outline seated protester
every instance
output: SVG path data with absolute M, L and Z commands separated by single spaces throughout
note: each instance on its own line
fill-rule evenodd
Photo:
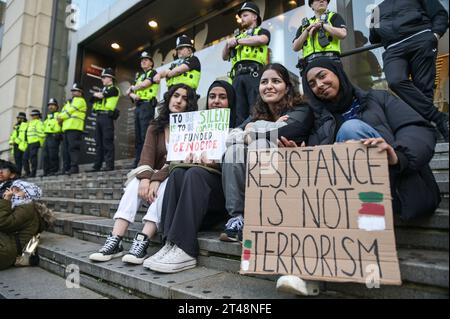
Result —
M 276 147 L 276 143 L 269 143 L 270 136 L 282 137 L 293 140 L 301 144 L 307 140 L 313 125 L 313 114 L 310 108 L 303 100 L 299 93 L 295 91 L 294 86 L 290 79 L 288 70 L 280 64 L 276 63 L 267 65 L 263 70 L 259 86 L 259 96 L 252 115 L 252 122 L 248 124 L 243 132 L 237 129 L 231 133 L 227 142 L 229 146 L 226 152 L 222 166 L 222 180 L 226 203 L 226 209 L 231 218 L 226 225 L 225 230 L 220 236 L 221 241 L 235 241 L 240 240 L 242 236 L 245 195 L 245 187 L 247 150 L 256 147 Z M 264 139 L 253 142 L 255 132 L 263 135 Z
M 14 265 L 17 257 L 21 255 L 23 247 L 25 247 L 32 237 L 45 230 L 45 224 L 40 215 L 38 206 L 33 202 L 40 199 L 42 193 L 40 188 L 33 184 L 19 180 L 15 180 L 11 185 L 4 193 L 2 199 L 0 199 L 0 270 L 6 269 Z
M 315 129 L 308 142 L 310 146 L 319 145 L 325 145 L 352 140 L 362 140 L 366 146 L 376 146 L 380 152 L 387 152 L 391 190 L 393 198 L 393 211 L 404 219 L 411 219 L 433 214 L 440 202 L 440 193 L 429 165 L 434 153 L 436 139 L 433 127 L 421 116 L 403 101 L 386 91 L 380 91 L 376 90 L 364 91 L 352 85 L 344 71 L 341 65 L 327 59 L 318 59 L 306 67 L 303 80 L 305 84 L 305 94 L 317 118 Z M 297 290 L 299 294 L 305 294 L 306 288 L 302 292 L 296 288 L 305 287 L 305 283 L 300 279 L 286 281 L 283 275 L 278 281 L 282 281 L 282 291 L 293 291 Z
M 156 271 L 164 273 L 174 273 L 196 267 L 199 250 L 197 234 L 200 229 L 207 229 L 221 222 L 226 219 L 225 202 L 222 187 L 220 165 L 207 159 L 205 155 L 201 159 L 193 160 L 192 155 L 187 158 L 185 162 L 178 165 L 173 165 L 164 196 L 162 227 L 163 237 L 166 242 L 162 249 L 144 262 L 144 267 Z M 225 81 L 216 81 L 209 87 L 207 109 L 226 108 L 231 108 L 231 123 L 235 122 L 235 114 L 233 110 L 235 106 L 235 96 L 233 87 Z
M 169 174 L 169 168 L 166 162 L 169 139 L 169 132 L 170 114 L 196 111 L 198 107 L 195 92 L 188 86 L 184 84 L 176 84 L 164 95 L 164 103 L 159 107 L 158 117 L 151 122 L 147 132 L 138 168 L 132 172 L 127 186 L 120 202 L 119 207 L 114 217 L 115 221 L 114 229 L 99 252 L 90 255 L 89 260 L 103 262 L 125 255 L 121 242 L 130 224 L 135 221 L 136 214 L 142 202 L 151 204 L 146 215 L 143 219 L 144 225 L 142 232 L 136 235 L 128 254 L 123 257 L 123 262 L 139 265 L 143 263 L 146 257 L 151 238 L 156 234 L 161 218 L 162 199 Z

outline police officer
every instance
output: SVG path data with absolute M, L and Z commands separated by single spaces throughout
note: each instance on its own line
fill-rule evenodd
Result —
M 44 132 L 46 136 L 44 145 L 43 150 L 43 166 L 44 176 L 49 176 L 56 175 L 59 170 L 59 151 L 60 143 L 62 139 L 62 129 L 57 119 L 59 115 L 58 111 L 59 107 L 57 100 L 52 97 L 48 102 L 48 112 L 46 120 L 44 122 Z
M 36 174 L 38 166 L 38 152 L 40 147 L 42 147 L 45 139 L 45 135 L 43 129 L 43 124 L 41 120 L 42 116 L 40 110 L 33 110 L 31 113 L 31 120 L 28 124 L 26 135 L 28 146 L 25 152 L 23 160 L 24 164 L 25 171 L 28 177 L 36 177 Z M 31 163 L 31 172 L 29 166 Z
M 344 19 L 337 13 L 328 11 L 328 6 L 331 0 L 309 0 L 308 3 L 314 12 L 315 16 L 309 19 L 307 18 L 303 19 L 302 24 L 297 31 L 296 37 L 293 42 L 293 50 L 297 52 L 301 50 L 303 56 L 299 61 L 298 66 L 301 74 L 303 68 L 314 59 L 320 57 L 328 57 L 340 62 L 340 58 L 341 48 L 340 43 L 347 35 L 346 25 Z
M 127 90 L 127 94 L 136 105 L 135 112 L 135 142 L 136 156 L 134 164 L 136 168 L 140 160 L 140 156 L 145 139 L 146 132 L 150 122 L 154 118 L 155 112 L 155 108 L 157 104 L 157 100 L 156 98 L 159 91 L 159 81 L 156 82 L 155 77 L 157 73 L 154 69 L 154 61 L 147 52 L 142 52 L 140 59 L 141 63 L 142 72 L 137 72 L 135 80 L 135 84 Z
M 242 31 L 227 42 L 222 54 L 223 60 L 232 60 L 232 69 L 229 75 L 233 81 L 233 86 L 236 92 L 236 125 L 238 126 L 244 122 L 249 116 L 251 107 L 255 104 L 258 94 L 260 72 L 263 66 L 269 62 L 269 51 L 268 47 L 271 35 L 269 31 L 260 27 L 262 20 L 258 6 L 251 2 L 245 2 L 238 12 L 241 22 Z
M 28 125 L 27 120 L 26 113 L 20 112 L 17 117 L 17 122 L 10 137 L 9 143 L 13 149 L 13 153 L 16 167 L 20 176 L 22 169 L 22 164 L 24 152 L 20 150 L 19 146 L 22 142 L 20 136 L 24 136 Z
M 166 78 L 168 88 L 174 85 L 181 83 L 188 85 L 195 90 L 198 88 L 201 76 L 201 66 L 200 61 L 194 54 L 195 52 L 194 41 L 184 34 L 176 39 L 176 50 L 178 59 L 173 63 L 169 69 L 162 71 L 155 76 L 155 81 L 158 81 L 162 78 Z
M 386 48 L 383 54 L 384 70 L 389 87 L 402 99 L 426 119 L 435 123 L 438 130 L 448 143 L 449 137 L 449 119 L 448 114 L 440 112 L 434 105 L 434 89 L 436 73 L 436 64 L 438 41 L 446 32 L 448 28 L 448 13 L 438 0 L 384 0 L 374 11 L 372 25 L 370 31 L 370 40 L 371 44 L 380 43 Z
M 114 120 L 117 119 L 117 106 L 120 96 L 120 91 L 118 87 L 114 85 L 115 75 L 114 71 L 110 68 L 106 68 L 102 73 L 101 78 L 104 86 L 101 92 L 94 93 L 94 101 L 93 110 L 96 115 L 96 132 L 95 136 L 96 144 L 96 156 L 94 165 L 90 172 L 100 171 L 103 161 L 106 163 L 103 171 L 110 171 L 114 170 L 114 158 L 115 154 L 114 141 Z
M 83 89 L 79 84 L 75 83 L 71 90 L 72 98 L 66 102 L 61 112 L 56 117 L 59 123 L 62 127 L 63 137 L 63 173 L 68 174 L 75 174 L 79 173 L 79 163 L 82 139 L 82 135 L 84 130 L 86 116 L 87 106 L 86 102 L 83 96 Z

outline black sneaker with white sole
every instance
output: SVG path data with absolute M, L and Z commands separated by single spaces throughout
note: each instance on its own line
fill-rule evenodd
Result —
M 110 234 L 102 248 L 96 253 L 89 255 L 89 259 L 93 261 L 102 262 L 110 261 L 111 259 L 121 257 L 124 255 L 123 247 L 121 243 L 122 239 L 121 237 Z
M 147 249 L 150 243 L 150 240 L 147 235 L 141 233 L 136 234 L 131 247 L 128 254 L 125 255 L 122 259 L 123 262 L 138 265 L 144 264 L 143 263 L 146 258 L 147 254 Z

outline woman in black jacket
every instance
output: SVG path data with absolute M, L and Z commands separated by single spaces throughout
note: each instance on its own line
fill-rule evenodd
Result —
M 309 140 L 309 145 L 323 145 L 350 140 L 363 140 L 365 145 L 376 146 L 382 151 L 387 151 L 390 170 L 391 189 L 393 196 L 393 206 L 394 212 L 400 214 L 403 219 L 409 219 L 421 217 L 434 213 L 440 201 L 440 192 L 430 168 L 429 163 L 433 156 L 436 142 L 436 137 L 432 126 L 420 115 L 404 102 L 386 91 L 380 91 L 374 90 L 364 91 L 352 85 L 341 66 L 327 59 L 320 59 L 312 63 L 306 68 L 303 80 L 305 84 L 305 94 L 315 113 L 316 119 L 315 129 Z
M 315 114 L 315 127 L 308 141 L 308 146 L 325 145 L 352 140 L 361 140 L 365 145 L 378 147 L 381 152 L 387 151 L 391 190 L 393 197 L 393 211 L 398 214 L 404 219 L 416 218 L 432 214 L 440 203 L 440 193 L 434 177 L 429 166 L 429 162 L 433 156 L 436 142 L 434 130 L 428 122 L 408 105 L 386 91 L 364 91 L 352 85 L 347 76 L 340 65 L 328 59 L 322 58 L 311 62 L 304 71 L 303 79 L 305 95 Z M 305 281 L 296 276 L 281 276 L 277 283 L 277 290 L 302 295 L 317 295 L 319 290 L 317 282 L 311 281 Z M 297 147 L 296 143 L 282 138 L 282 146 Z

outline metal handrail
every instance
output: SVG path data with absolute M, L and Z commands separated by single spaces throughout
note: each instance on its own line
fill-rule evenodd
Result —
M 368 51 L 382 47 L 384 46 L 381 44 L 372 44 L 374 45 L 370 45 L 357 48 L 351 50 L 343 53 L 342 52 L 341 57 L 344 57 L 356 54 L 363 52 Z

